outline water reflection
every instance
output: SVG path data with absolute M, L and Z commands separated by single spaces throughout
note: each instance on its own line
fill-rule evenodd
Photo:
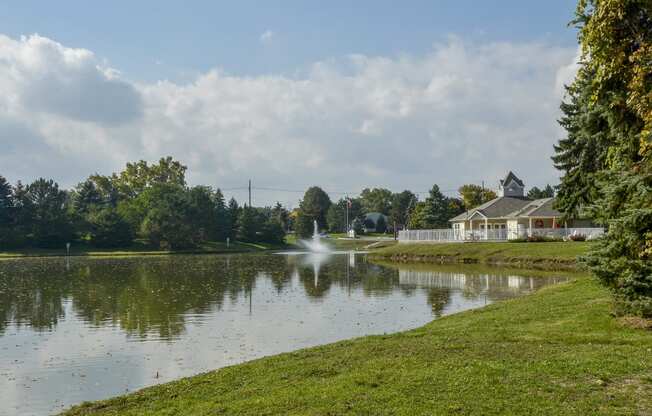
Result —
M 0 261 L 0 414 L 47 414 L 74 403 L 103 398 L 141 387 L 263 356 L 362 335 L 400 331 L 422 325 L 433 318 L 535 290 L 544 285 L 566 280 L 560 276 L 528 277 L 498 269 L 485 270 L 471 267 L 401 267 L 372 264 L 362 254 L 322 254 L 304 255 L 173 256 L 169 257 L 108 259 L 30 259 Z

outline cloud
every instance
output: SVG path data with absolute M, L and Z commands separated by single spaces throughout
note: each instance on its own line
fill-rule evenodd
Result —
M 261 34 L 259 38 L 261 43 L 265 45 L 270 44 L 274 38 L 275 34 L 272 30 L 267 30 Z
M 0 46 L 0 86 L 11 93 L 0 97 L 0 112 L 38 140 L 52 158 L 65 161 L 79 170 L 36 163 L 29 168 L 36 175 L 50 176 L 69 186 L 91 173 L 81 168 L 92 165 L 105 174 L 121 168 L 127 161 L 142 158 L 152 160 L 169 154 L 189 165 L 189 182 L 225 187 L 240 186 L 250 178 L 260 186 L 300 190 L 311 184 L 323 185 L 327 190 L 358 191 L 363 187 L 376 186 L 423 191 L 438 183 L 444 190 L 458 187 L 461 183 L 485 181 L 491 187 L 511 168 L 531 186 L 554 182 L 557 174 L 549 160 L 553 144 L 561 137 L 558 125 L 561 80 L 571 79 L 577 50 L 541 43 L 473 43 L 452 37 L 423 55 L 393 57 L 354 55 L 313 64 L 301 77 L 273 76 L 241 77 L 216 70 L 205 72 L 187 85 L 165 81 L 137 85 L 123 79 L 118 72 L 106 70 L 89 51 L 68 48 L 41 37 L 47 48 L 33 47 L 27 38 L 16 41 L 3 37 L 0 45 L 11 44 L 12 52 Z M 101 106 L 106 112 L 123 116 L 102 117 L 97 105 L 84 117 L 75 98 L 56 98 L 72 107 L 66 110 L 54 108 L 51 101 L 37 105 L 29 88 L 46 88 L 34 77 L 33 65 L 78 92 L 89 83 L 102 84 Z M 20 151 L 23 132 L 12 138 L 0 136 L 0 140 L 14 140 L 13 164 L 0 166 L 6 176 L 25 179 L 14 166 L 30 159 Z M 261 204 L 275 201 L 296 202 L 300 194 L 256 193 L 253 201 Z M 125 112 L 127 98 L 136 96 L 138 104 Z M 95 73 L 88 68 L 89 61 L 95 62 Z
M 88 50 L 67 48 L 49 39 L 36 35 L 13 40 L 5 36 L 0 36 L 0 77 L 4 90 L 18 98 L 18 104 L 22 105 L 25 111 L 49 113 L 81 121 L 94 122 L 109 125 L 125 123 L 139 118 L 142 113 L 142 105 L 139 93 L 132 85 L 119 79 L 117 71 L 105 66 Z

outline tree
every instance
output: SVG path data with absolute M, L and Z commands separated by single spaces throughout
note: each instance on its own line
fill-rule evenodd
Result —
M 381 215 L 376 222 L 375 227 L 375 231 L 378 233 L 385 233 L 387 230 L 387 224 L 384 216 Z
M 527 195 L 528 198 L 533 199 L 538 199 L 549 198 L 554 197 L 554 190 L 551 185 L 548 184 L 543 190 L 536 187 L 536 186 L 530 189 Z
M 22 218 L 25 229 L 29 229 L 33 243 L 40 247 L 50 247 L 61 246 L 72 239 L 72 228 L 69 218 L 66 204 L 67 198 L 66 192 L 59 189 L 58 184 L 51 180 L 39 179 L 28 185 L 25 192 L 21 197 L 24 209 L 30 212 Z
M 449 228 L 449 224 L 448 220 L 463 211 L 460 200 L 456 198 L 449 198 L 443 195 L 438 185 L 433 185 L 426 200 L 421 203 L 417 203 L 410 219 L 409 227 L 415 229 L 430 229 Z
M 466 210 L 471 209 L 487 202 L 497 197 L 496 193 L 493 191 L 474 184 L 467 184 L 460 187 L 458 191 L 461 196 L 464 203 Z
M 431 216 L 431 212 L 427 208 L 426 202 L 418 202 L 415 206 L 410 217 L 408 225 L 409 229 L 425 229 L 429 228 L 429 225 L 434 221 Z
M 374 188 L 372 189 L 366 188 L 361 191 L 360 198 L 362 206 L 365 213 L 378 212 L 389 216 L 393 194 L 390 190 L 382 188 Z
M 255 209 L 245 205 L 241 212 L 239 219 L 236 237 L 238 241 L 249 242 L 255 242 L 259 240 L 257 233 L 261 231 L 263 221 L 258 213 Z
M 193 240 L 197 243 L 207 240 L 212 237 L 215 238 L 217 223 L 215 202 L 213 190 L 207 186 L 196 186 L 188 189 L 189 197 L 189 214 L 187 219 L 193 230 L 194 235 Z
M 239 225 L 239 219 L 241 210 L 237 202 L 233 197 L 229 201 L 227 209 L 227 229 L 228 233 L 227 237 L 232 240 L 236 239 L 237 230 Z
M 305 194 L 300 204 L 300 208 L 303 214 L 312 220 L 316 220 L 320 228 L 327 228 L 327 222 L 326 217 L 328 210 L 332 204 L 329 195 L 320 188 L 315 186 L 308 189 Z
M 392 225 L 396 224 L 399 227 L 403 227 L 407 225 L 409 217 L 416 205 L 417 201 L 417 197 L 409 190 L 404 191 L 393 195 L 389 215 L 389 220 Z
M 76 214 L 82 216 L 88 213 L 92 207 L 101 205 L 103 201 L 101 193 L 97 188 L 94 181 L 89 178 L 85 181 L 77 185 L 77 187 L 72 191 L 73 208 Z
M 450 197 L 449 199 L 448 197 L 448 202 L 449 210 L 448 219 L 450 219 L 456 216 L 465 212 L 465 209 L 463 200 L 458 198 Z
M 262 223 L 261 236 L 261 241 L 266 243 L 279 245 L 284 243 L 285 231 L 282 225 L 278 219 L 274 217 L 270 217 Z
M 327 218 L 328 230 L 333 233 L 340 232 L 346 232 L 346 206 L 348 203 L 346 199 L 341 199 L 336 203 L 332 204 L 329 209 L 327 214 Z
M 91 209 L 86 218 L 89 228 L 89 237 L 92 244 L 98 247 L 123 247 L 131 245 L 134 237 L 132 228 L 128 222 L 119 214 L 116 208 L 109 206 L 107 207 L 96 207 Z
M 115 177 L 115 181 L 120 192 L 124 195 L 131 198 L 136 197 L 146 189 L 156 184 L 170 184 L 185 187 L 185 172 L 187 168 L 179 162 L 172 159 L 172 157 L 166 157 L 159 160 L 158 164 L 148 165 L 148 162 L 142 160 L 135 163 L 127 163 L 125 170 Z
M 170 248 L 174 249 L 190 247 L 197 244 L 196 233 L 192 226 L 190 219 L 192 212 L 192 202 L 190 194 L 185 188 L 176 184 L 158 183 L 143 191 L 137 198 L 137 205 L 143 209 L 144 215 L 140 228 L 141 235 L 154 245 L 163 248 Z
M 289 214 L 288 210 L 283 207 L 278 201 L 271 211 L 271 216 L 275 221 L 279 223 L 283 230 L 287 230 L 289 227 Z
M 218 187 L 213 196 L 214 213 L 215 219 L 214 227 L 211 237 L 219 241 L 224 241 L 231 234 L 230 225 L 230 218 L 229 211 L 226 205 L 222 191 Z
M 566 132 L 566 137 L 561 139 L 554 147 L 555 154 L 551 157 L 555 167 L 562 172 L 561 182 L 559 186 L 555 203 L 557 209 L 564 213 L 565 218 L 570 220 L 582 216 L 584 208 L 601 198 L 598 176 L 607 167 L 607 155 L 609 147 L 609 124 L 607 118 L 606 109 L 603 104 L 593 103 L 591 97 L 594 92 L 593 80 L 594 74 L 585 67 L 581 67 L 574 83 L 566 88 L 567 101 L 562 103 L 560 107 L 563 115 L 559 122 Z
M 626 0 L 613 1 L 579 0 L 574 23 L 579 27 L 579 37 L 582 49 L 581 67 L 574 82 L 569 88 L 570 102 L 562 106 L 565 116 L 560 122 L 567 132 L 567 138 L 562 140 L 557 147 L 554 161 L 563 174 L 559 191 L 560 199 L 558 206 L 568 215 L 574 215 L 583 207 L 589 210 L 596 220 L 608 226 L 608 233 L 591 250 L 585 261 L 593 273 L 615 293 L 619 312 L 647 317 L 652 316 L 652 80 L 652 4 L 648 1 Z M 589 163 L 589 174 L 579 172 L 583 163 Z
M 312 236 L 313 232 L 313 219 L 309 216 L 304 213 L 303 210 L 299 210 L 298 214 L 296 218 L 294 226 L 295 226 L 295 232 L 298 238 L 308 238 Z
M 8 227 L 12 221 L 14 204 L 13 199 L 13 190 L 11 186 L 3 176 L 0 176 L 0 227 Z
M 0 176 L 0 246 L 5 247 L 13 246 L 15 243 L 15 223 L 14 219 L 15 209 L 14 204 L 13 189 L 4 177 Z

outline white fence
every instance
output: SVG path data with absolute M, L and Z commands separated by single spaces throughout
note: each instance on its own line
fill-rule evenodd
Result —
M 568 238 L 574 235 L 582 235 L 589 239 L 594 239 L 604 234 L 604 229 L 600 228 L 533 228 L 533 229 L 507 230 L 509 229 L 467 230 L 463 231 L 451 229 L 413 230 L 405 230 L 399 231 L 398 238 L 399 242 L 447 242 L 486 241 L 503 241 L 537 235 L 554 238 Z

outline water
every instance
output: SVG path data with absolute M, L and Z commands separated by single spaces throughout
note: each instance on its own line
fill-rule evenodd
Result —
M 468 267 L 385 267 L 368 263 L 364 254 L 295 254 L 289 255 L 172 256 L 168 257 L 105 259 L 30 259 L 0 261 L 0 415 L 39 415 L 50 414 L 82 401 L 102 399 L 151 385 L 264 356 L 364 335 L 395 332 L 420 326 L 437 317 L 530 292 L 542 286 L 566 280 L 562 277 L 526 277 L 495 269 L 489 271 Z
M 315 219 L 313 222 L 313 234 L 312 239 L 308 240 L 300 240 L 300 244 L 306 249 L 311 252 L 316 253 L 329 253 L 333 250 L 326 244 L 321 241 L 321 237 L 319 233 L 319 229 L 318 224 Z

